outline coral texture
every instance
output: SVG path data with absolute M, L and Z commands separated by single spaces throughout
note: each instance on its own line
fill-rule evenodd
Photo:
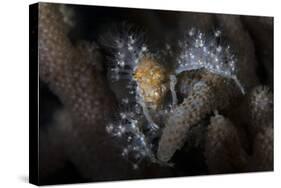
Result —
M 273 170 L 273 129 L 270 125 L 269 127 L 265 128 L 257 134 L 255 139 L 254 142 L 253 151 L 254 151 L 252 159 L 253 159 L 252 162 L 248 162 L 250 163 L 250 170 L 255 171 L 255 170 L 262 171 L 269 170 Z
M 249 104 L 250 120 L 251 122 L 249 128 L 253 138 L 253 156 L 250 169 L 252 170 L 256 169 L 257 170 L 273 170 L 273 95 L 269 88 L 265 86 L 256 86 L 251 92 L 249 96 Z
M 70 112 L 73 122 L 72 130 L 69 134 L 72 146 L 69 151 L 71 159 L 77 166 L 84 177 L 97 179 L 102 178 L 111 178 L 110 174 L 107 174 L 108 169 L 112 169 L 111 173 L 120 178 L 126 174 L 126 167 L 118 166 L 117 160 L 123 160 L 118 154 L 109 156 L 102 154 L 106 152 L 114 153 L 114 147 L 110 146 L 110 139 L 107 135 L 105 128 L 106 119 L 113 113 L 114 102 L 106 83 L 103 74 L 99 71 L 95 57 L 96 52 L 95 46 L 91 45 L 85 45 L 76 47 L 71 42 L 67 35 L 68 27 L 63 20 L 63 15 L 60 13 L 58 5 L 44 4 L 40 4 L 39 11 L 39 63 L 40 79 L 47 83 L 51 89 L 60 99 L 65 106 Z M 100 162 L 104 164 L 104 168 L 101 169 L 97 168 Z M 116 161 L 116 166 L 112 163 L 111 161 Z M 117 172 L 115 169 L 124 169 Z
M 273 115 L 273 97 L 271 92 L 269 88 L 265 86 L 259 86 L 254 88 L 250 94 L 249 101 L 249 109 L 251 121 L 252 126 L 250 130 L 259 132 L 258 131 L 264 127 L 269 127 L 271 123 L 272 125 Z
M 193 86 L 187 98 L 178 106 L 174 109 L 172 111 L 168 118 L 168 119 L 159 142 L 158 154 L 158 158 L 163 161 L 168 161 L 172 157 L 176 150 L 181 148 L 185 140 L 186 134 L 190 127 L 198 124 L 200 120 L 204 118 L 214 110 L 219 109 L 223 109 L 228 106 L 229 101 L 234 97 L 239 94 L 239 92 L 233 83 L 232 80 L 224 78 L 212 73 L 207 73 L 203 70 L 203 75 L 200 81 L 196 82 Z
M 252 152 L 247 152 L 246 148 L 242 146 L 242 138 L 241 129 L 240 129 L 227 119 L 221 115 L 216 115 L 211 118 L 211 122 L 208 127 L 207 138 L 205 145 L 205 155 L 209 170 L 213 173 L 225 173 L 234 172 L 253 171 L 257 170 L 261 171 L 273 169 L 273 138 L 272 115 L 272 94 L 268 88 L 264 86 L 256 86 L 249 94 L 248 99 L 250 115 L 249 130 L 251 135 L 249 141 L 252 146 Z
M 210 173 L 227 173 L 241 171 L 245 170 L 248 160 L 247 155 L 243 148 L 238 131 L 234 125 L 227 119 L 221 115 L 215 113 L 215 116 L 211 117 L 211 122 L 208 127 L 206 143 L 205 150 L 205 155 L 207 162 Z

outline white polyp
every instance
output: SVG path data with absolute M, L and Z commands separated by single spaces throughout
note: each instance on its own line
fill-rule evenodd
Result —
M 224 77 L 233 79 L 243 94 L 245 94 L 245 91 L 242 85 L 237 78 L 237 60 L 231 50 L 230 46 L 226 45 L 218 44 L 217 38 L 221 36 L 221 30 L 216 30 L 213 35 L 206 35 L 199 31 L 193 28 L 185 35 L 184 42 L 179 41 L 179 46 L 181 47 L 182 51 L 179 56 L 180 57 L 176 60 L 177 65 L 175 69 L 176 76 L 182 72 L 193 70 L 197 70 L 203 68 L 213 73 Z
M 214 34 L 216 38 L 217 37 L 220 37 L 221 33 L 221 31 L 220 30 L 216 30 Z
M 139 164 L 133 164 L 133 169 L 135 170 L 139 168 L 138 165 Z

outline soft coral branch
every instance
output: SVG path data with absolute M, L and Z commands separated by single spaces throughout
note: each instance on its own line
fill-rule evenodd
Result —
M 97 51 L 93 45 L 76 46 L 73 45 L 67 35 L 69 27 L 63 20 L 63 16 L 59 10 L 59 5 L 43 4 L 39 5 L 39 67 L 40 79 L 47 83 L 53 92 L 57 95 L 71 115 L 70 116 L 74 122 L 70 131 L 67 136 L 72 138 L 70 144 L 70 158 L 77 166 L 84 177 L 95 179 L 111 178 L 113 173 L 115 177 L 127 177 L 126 165 L 117 162 L 121 159 L 114 150 L 109 137 L 106 133 L 105 128 L 106 119 L 112 115 L 115 102 L 107 85 L 104 77 L 97 67 L 98 62 L 93 54 Z M 105 153 L 110 153 L 113 155 L 100 155 Z M 111 175 L 107 174 L 109 169 L 112 173 Z M 99 169 L 100 164 L 106 165 Z

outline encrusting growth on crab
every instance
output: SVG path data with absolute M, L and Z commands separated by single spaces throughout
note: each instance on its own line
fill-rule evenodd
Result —
M 237 65 L 237 59 L 230 45 L 224 45 L 220 41 L 222 37 L 222 30 L 217 30 L 212 34 L 204 33 L 192 27 L 184 36 L 184 42 L 179 41 L 179 45 L 181 49 L 179 56 L 176 62 L 175 73 L 178 74 L 185 71 L 195 70 L 202 69 L 202 68 L 220 76 L 233 79 L 244 95 L 245 91 L 243 86 L 238 79 L 237 74 L 238 70 Z
M 208 167 L 209 172 L 214 173 L 227 173 L 239 171 L 240 172 L 244 170 L 247 163 L 248 157 L 246 153 L 243 149 L 241 141 L 239 136 L 238 131 L 234 125 L 227 119 L 223 116 L 216 113 L 215 116 L 211 117 L 210 123 L 207 129 L 207 135 L 205 145 L 205 151 L 204 153 Z
M 122 27 L 115 32 L 110 31 L 101 37 L 101 44 L 110 50 L 108 59 L 110 68 L 109 75 L 110 81 L 118 99 L 120 111 L 118 119 L 109 123 L 106 127 L 108 133 L 113 136 L 121 138 L 125 138 L 126 142 L 122 154 L 126 158 L 130 156 L 130 162 L 133 163 L 133 169 L 140 164 L 143 160 L 148 158 L 152 162 L 156 161 L 154 154 L 154 144 L 152 143 L 156 135 L 158 134 L 160 127 L 155 121 L 154 113 L 159 113 L 159 111 L 163 110 L 163 104 L 169 90 L 169 73 L 156 52 L 152 53 L 147 45 L 145 44 L 142 33 L 132 31 L 128 25 L 119 25 Z M 114 86 L 126 82 L 126 88 L 120 92 L 119 88 L 114 89 Z
M 233 80 L 221 77 L 218 75 L 211 73 L 207 71 L 203 71 L 201 80 L 197 82 L 193 85 L 188 97 L 184 99 L 183 103 L 179 105 L 173 109 L 168 117 L 166 124 L 161 137 L 159 143 L 157 154 L 158 159 L 165 162 L 169 161 L 176 151 L 181 148 L 184 143 L 187 131 L 193 126 L 195 125 L 202 119 L 212 112 L 213 109 L 223 109 L 228 106 L 232 98 L 240 94 L 239 89 L 233 82 Z
M 157 109 L 162 104 L 165 96 L 167 92 L 168 88 L 167 89 L 168 74 L 164 67 L 159 64 L 156 60 L 151 57 L 142 57 L 134 72 L 134 78 L 136 81 L 138 85 L 140 93 L 145 103 L 147 103 L 150 108 Z

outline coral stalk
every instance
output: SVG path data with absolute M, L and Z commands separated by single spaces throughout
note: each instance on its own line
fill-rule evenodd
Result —
M 96 47 L 92 45 L 76 46 L 73 45 L 67 35 L 69 27 L 64 21 L 58 5 L 44 4 L 39 4 L 39 67 L 40 79 L 47 83 L 51 90 L 57 95 L 64 105 L 69 111 L 74 122 L 71 130 L 69 133 L 73 141 L 68 153 L 71 160 L 78 168 L 84 177 L 96 180 L 110 178 L 115 174 L 114 177 L 128 177 L 125 163 L 117 162 L 123 160 L 116 152 L 105 129 L 105 125 L 108 119 L 113 113 L 115 102 L 107 85 L 103 74 L 98 67 L 99 62 L 94 55 L 98 53 Z M 100 155 L 105 153 L 111 153 L 114 155 Z M 110 176 L 107 172 L 110 168 L 112 173 Z M 103 165 L 102 169 L 99 164 Z
M 248 157 L 246 153 L 243 148 L 237 128 L 227 119 L 221 115 L 216 113 L 215 116 L 211 117 L 211 121 L 207 131 L 207 136 L 205 146 L 205 155 L 208 168 L 211 173 L 221 173 L 240 172 L 244 170 L 247 164 Z
M 165 162 L 169 161 L 176 151 L 181 148 L 184 143 L 187 131 L 191 128 L 190 127 L 195 125 L 202 119 L 212 112 L 213 109 L 222 109 L 226 107 L 229 103 L 231 98 L 237 95 L 237 89 L 234 85 L 232 80 L 221 77 L 212 73 L 204 72 L 202 79 L 198 82 L 194 84 L 187 98 L 183 102 L 183 103 L 173 109 L 169 116 L 164 129 L 160 140 L 158 149 L 157 154 L 158 159 Z

